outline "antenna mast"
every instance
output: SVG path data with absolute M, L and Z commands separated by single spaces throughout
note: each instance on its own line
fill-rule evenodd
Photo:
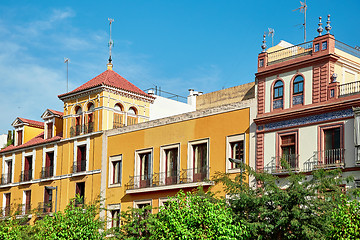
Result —
M 268 32 L 267 32 L 269 37 L 270 35 L 272 39 L 272 45 L 273 47 L 273 42 L 275 31 L 273 28 L 268 28 Z
M 114 19 L 110 18 L 108 18 L 110 29 L 110 38 L 108 46 L 109 44 L 109 64 L 111 64 L 112 60 L 111 56 L 111 52 L 113 44 L 113 42 L 111 38 L 111 32 L 112 34 L 111 29 L 111 25 L 113 21 L 114 23 Z
M 298 10 L 302 13 L 304 13 L 304 24 L 303 22 L 304 30 L 304 42 L 306 42 L 306 13 L 307 9 L 306 0 L 303 1 L 305 2 L 301 2 L 300 0 L 301 7 L 298 8 L 292 11 L 296 11 Z
M 68 64 L 70 62 L 69 58 L 64 58 L 64 63 L 66 63 L 67 65 L 67 87 L 66 91 L 68 92 Z

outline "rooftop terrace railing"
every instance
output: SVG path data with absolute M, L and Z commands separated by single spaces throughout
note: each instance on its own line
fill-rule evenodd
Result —
M 344 43 L 337 40 L 335 40 L 335 48 L 336 48 L 349 54 L 355 56 L 355 57 L 360 58 L 360 50 L 359 50 Z
M 345 96 L 353 94 L 358 93 L 360 92 L 360 81 L 354 81 L 356 82 L 352 82 L 339 85 L 339 96 Z
M 311 55 L 312 53 L 313 42 L 311 41 L 309 42 L 308 42 L 296 45 L 283 49 L 273 52 L 268 53 L 268 65 L 272 65 L 278 63 L 297 58 L 302 56 Z

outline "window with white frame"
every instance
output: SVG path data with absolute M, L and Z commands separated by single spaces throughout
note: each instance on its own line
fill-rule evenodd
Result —
M 188 149 L 188 173 L 187 171 L 188 180 L 195 182 L 203 181 L 204 180 L 208 178 L 209 166 L 209 139 L 203 139 L 205 140 L 200 140 L 189 142 Z
M 14 156 L 7 158 L 4 157 L 3 168 L 3 174 L 1 179 L 1 183 L 2 185 L 11 183 L 13 182 L 13 178 L 14 160 Z
M 24 182 L 32 180 L 34 176 L 34 170 L 36 155 L 35 155 L 36 153 L 35 148 L 32 152 L 23 154 L 22 165 L 21 182 Z
M 173 145 L 162 146 L 161 148 L 160 165 L 160 181 L 162 185 L 170 185 L 175 184 L 177 183 L 179 179 L 180 151 L 180 144 L 171 144 Z
M 4 216 L 8 216 L 10 215 L 11 203 L 11 193 L 4 193 L 3 196 L 3 212 Z
M 120 227 L 120 220 L 121 216 L 120 215 L 121 211 L 121 207 L 120 203 L 116 204 L 111 204 L 107 206 L 107 217 L 108 219 L 107 224 L 107 228 L 109 229 L 115 227 Z
M 164 198 L 159 198 L 159 207 L 161 207 L 166 208 L 166 207 L 168 204 L 170 200 L 170 199 L 166 197 Z
M 90 142 L 90 138 L 89 137 L 84 141 L 79 142 L 75 141 L 74 144 L 74 158 L 73 169 L 73 173 L 76 173 L 88 171 L 88 167 Z
M 152 200 L 150 199 L 146 200 L 138 200 L 134 201 L 133 206 L 135 208 L 144 208 L 148 206 L 151 206 L 152 204 Z
M 244 163 L 245 163 L 245 134 L 240 134 L 238 135 L 228 136 L 226 139 L 226 166 L 227 172 L 238 172 L 240 167 L 240 164 L 236 163 L 230 161 L 229 158 L 240 160 Z
M 153 150 L 151 149 L 143 149 L 145 150 L 140 150 L 136 151 L 136 155 L 135 176 L 135 182 L 136 186 L 142 188 L 146 187 L 150 187 L 152 183 L 152 178 L 153 174 L 152 167 L 153 162 L 152 161 L 152 155 Z
M 110 157 L 109 172 L 109 182 L 111 186 L 121 186 L 122 176 L 122 155 L 118 155 L 116 156 L 112 156 Z
M 53 148 L 46 149 L 44 146 L 43 151 L 43 162 L 41 174 L 41 178 L 46 178 L 53 177 L 55 174 L 56 169 L 55 168 L 56 164 L 57 146 L 56 146 Z
M 29 214 L 31 211 L 31 190 L 25 190 L 23 193 L 23 208 L 22 210 L 23 214 Z

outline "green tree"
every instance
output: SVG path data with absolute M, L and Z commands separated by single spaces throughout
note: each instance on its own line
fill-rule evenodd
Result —
M 141 209 L 132 209 L 122 214 L 124 225 L 117 231 L 116 238 L 121 239 L 205 239 L 246 239 L 248 232 L 246 228 L 239 222 L 234 221 L 231 209 L 226 207 L 225 201 L 217 199 L 210 193 L 204 193 L 201 189 L 194 193 L 191 192 L 185 193 L 181 191 L 175 196 L 169 199 L 165 207 L 160 207 L 159 212 L 155 214 L 149 213 L 149 208 Z
M 314 171 L 311 176 L 293 173 L 288 168 L 289 176 L 281 179 L 268 173 L 259 173 L 246 166 L 242 166 L 243 170 L 248 174 L 255 177 L 258 187 L 250 187 L 246 184 L 242 184 L 244 180 L 243 176 L 239 175 L 234 178 L 227 174 L 221 173 L 217 173 L 216 182 L 224 183 L 225 191 L 230 197 L 229 204 L 234 213 L 235 221 L 244 223 L 251 234 L 250 239 L 325 239 L 330 230 L 334 220 L 331 216 L 332 210 L 340 204 L 342 189 L 340 186 L 344 181 L 341 177 L 341 171 L 337 170 L 328 171 L 320 170 Z
M 342 196 L 342 202 L 332 211 L 331 217 L 334 223 L 331 226 L 331 230 L 329 233 L 329 239 L 360 239 L 360 203 L 358 199 L 353 199 L 350 202 L 346 196 Z
M 35 235 L 36 239 L 72 239 L 76 240 L 85 239 L 103 239 L 104 232 L 103 234 L 98 230 L 103 229 L 103 222 L 97 217 L 99 213 L 99 202 L 92 204 L 77 204 L 78 202 L 82 202 L 82 200 L 78 198 L 71 200 L 64 211 L 65 212 L 57 212 L 52 215 L 54 216 L 46 216 L 42 219 L 36 222 L 34 226 L 36 229 L 36 233 Z

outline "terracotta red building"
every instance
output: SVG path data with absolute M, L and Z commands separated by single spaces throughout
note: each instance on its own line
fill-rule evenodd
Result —
M 360 180 L 359 131 L 360 83 L 360 51 L 337 40 L 330 33 L 330 17 L 325 27 L 326 34 L 322 35 L 323 28 L 320 23 L 318 29 L 319 35 L 311 41 L 297 45 L 292 45 L 286 42 L 282 41 L 276 46 L 266 50 L 265 40 L 262 47 L 264 51 L 258 55 L 258 69 L 256 76 L 258 95 L 258 112 L 255 120 L 257 127 L 256 168 L 278 175 L 286 175 L 287 170 L 281 165 L 281 160 L 287 161 L 291 169 L 295 171 L 311 173 L 314 169 L 323 168 L 342 168 L 345 176 L 350 174 Z

